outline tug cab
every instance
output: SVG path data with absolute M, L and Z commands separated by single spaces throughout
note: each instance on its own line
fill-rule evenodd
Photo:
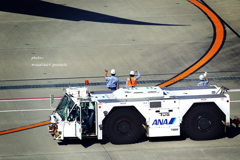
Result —
M 95 120 L 96 113 L 95 115 L 95 110 L 96 102 L 92 101 L 90 97 L 79 98 L 78 97 L 76 102 L 75 103 L 71 97 L 71 95 L 65 94 L 55 111 L 58 114 L 54 114 L 56 120 L 56 116 L 60 116 L 57 118 L 62 120 L 58 121 L 58 120 L 52 125 L 50 127 L 54 134 L 54 138 L 62 140 L 66 137 L 77 137 L 80 139 L 84 138 L 82 137 L 96 136 Z M 59 123 L 62 125 L 57 125 Z

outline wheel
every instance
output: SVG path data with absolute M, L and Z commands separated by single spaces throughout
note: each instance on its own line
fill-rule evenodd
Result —
M 139 141 L 143 138 L 145 131 L 142 124 L 146 123 L 145 122 L 143 118 L 135 110 L 129 109 L 119 109 L 112 112 L 109 116 L 106 121 L 104 125 L 104 131 L 109 141 L 114 144 L 124 144 L 135 143 Z
M 198 105 L 191 109 L 184 119 L 184 130 L 189 137 L 194 140 L 208 140 L 220 138 L 224 132 L 224 126 L 222 122 L 225 118 L 224 119 L 224 114 L 217 108 L 211 105 Z

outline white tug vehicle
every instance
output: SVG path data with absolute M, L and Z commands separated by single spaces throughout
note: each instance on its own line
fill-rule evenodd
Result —
M 54 138 L 60 140 L 71 137 L 78 137 L 79 139 L 88 138 L 106 139 L 112 143 L 117 144 L 125 144 L 138 142 L 145 137 L 154 137 L 177 136 L 184 134 L 194 140 L 208 140 L 220 138 L 223 134 L 230 126 L 230 99 L 228 94 L 224 94 L 228 88 L 213 86 L 172 87 L 165 87 L 161 88 L 156 86 L 150 87 L 139 87 L 127 89 L 122 88 L 115 91 L 108 90 L 106 91 L 88 91 L 86 87 L 80 88 L 70 88 L 64 89 L 65 94 L 58 105 L 56 109 L 50 116 L 51 125 L 49 127 L 49 131 L 54 133 Z

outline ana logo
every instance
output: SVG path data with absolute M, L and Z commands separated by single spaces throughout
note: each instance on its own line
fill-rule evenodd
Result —
M 154 120 L 152 125 L 165 125 L 163 124 L 169 125 L 174 124 L 174 123 L 176 119 L 177 118 L 171 118 L 169 122 L 168 123 L 168 119 L 156 119 Z

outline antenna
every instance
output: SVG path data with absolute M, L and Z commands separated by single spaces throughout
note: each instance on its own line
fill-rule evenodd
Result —
M 70 87 L 70 77 L 69 79 L 69 89 Z

